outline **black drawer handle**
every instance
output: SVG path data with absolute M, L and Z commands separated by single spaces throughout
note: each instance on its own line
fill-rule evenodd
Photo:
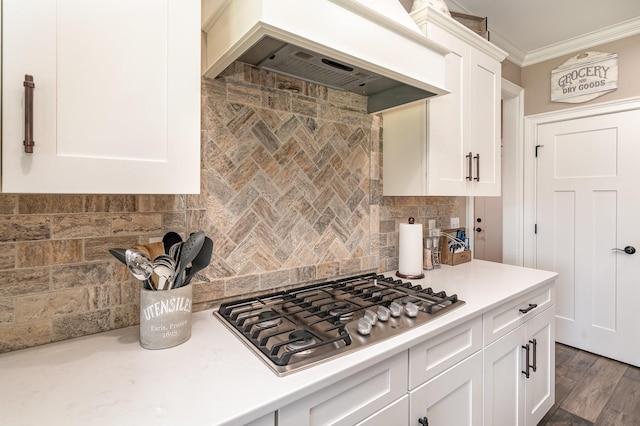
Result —
M 465 180 L 472 181 L 472 162 L 473 156 L 472 152 L 469 152 L 469 154 L 465 156 L 468 160 L 468 175 Z
M 536 308 L 537 308 L 538 305 L 536 304 L 529 304 L 527 308 L 523 308 L 519 309 L 519 312 L 523 314 L 525 314 Z
M 535 373 L 537 370 L 537 339 L 533 338 L 532 340 L 529 340 L 529 342 L 532 346 L 533 354 L 533 365 L 532 363 L 531 368 Z
M 529 362 L 530 356 L 530 348 L 529 344 L 528 344 L 520 346 L 525 350 L 525 357 L 526 355 L 525 364 L 525 370 L 521 371 L 522 375 L 523 373 L 527 379 L 530 378 L 530 366 Z
M 23 83 L 25 94 L 24 104 L 25 120 L 25 138 L 23 142 L 25 153 L 33 153 L 33 148 L 35 144 L 33 138 L 33 114 L 34 110 L 33 101 L 33 94 L 35 86 L 33 76 L 31 75 L 25 75 L 25 79 Z

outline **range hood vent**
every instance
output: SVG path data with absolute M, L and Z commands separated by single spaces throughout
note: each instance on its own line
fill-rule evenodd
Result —
M 382 77 L 353 66 L 340 63 L 334 60 L 291 45 L 287 45 L 258 64 L 259 68 L 292 76 L 311 82 L 320 82 L 329 87 L 340 90 L 351 91 L 363 88 L 367 85 L 381 79 Z
M 343 90 L 367 96 L 367 112 L 373 113 L 444 93 L 445 50 L 427 40 L 396 0 L 368 0 L 366 6 L 357 0 L 318 0 L 303 3 L 293 0 L 233 0 L 221 8 L 207 26 L 207 68 L 204 75 L 211 78 L 216 76 L 235 60 L 253 65 L 263 69 L 339 90 Z M 389 17 L 390 9 L 403 15 L 396 20 Z M 377 10 L 370 7 L 385 4 L 385 10 Z M 331 22 L 330 26 L 321 23 Z

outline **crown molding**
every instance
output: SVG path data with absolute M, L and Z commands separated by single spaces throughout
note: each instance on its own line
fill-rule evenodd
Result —
M 522 67 L 526 57 L 526 52 L 517 47 L 496 31 L 490 28 L 489 27 L 490 40 L 491 42 L 509 54 L 506 59 L 515 64 Z
M 591 32 L 571 39 L 542 48 L 531 51 L 527 53 L 523 62 L 522 67 L 531 65 L 551 59 L 570 54 L 596 46 L 635 35 L 640 33 L 640 17 L 596 31 Z
M 491 42 L 509 54 L 506 59 L 522 68 L 531 65 L 574 53 L 582 50 L 635 35 L 640 33 L 640 16 L 621 23 L 575 37 L 564 41 L 527 52 L 516 46 L 491 27 L 491 19 L 488 20 Z M 451 10 L 458 10 L 469 14 L 471 13 L 463 7 L 455 0 L 447 0 Z
M 538 49 L 533 50 L 529 52 L 525 52 L 511 43 L 494 30 L 490 28 L 491 43 L 493 43 L 508 53 L 507 60 L 521 67 L 525 67 L 566 55 L 568 55 L 597 46 L 635 35 L 640 34 L 640 17 L 628 21 L 570 39 Z

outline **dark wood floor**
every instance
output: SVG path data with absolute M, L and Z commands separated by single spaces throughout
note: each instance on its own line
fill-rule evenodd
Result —
M 634 426 L 640 425 L 640 368 L 638 368 L 557 343 L 556 348 L 556 403 L 538 425 L 567 426 L 571 425 Z

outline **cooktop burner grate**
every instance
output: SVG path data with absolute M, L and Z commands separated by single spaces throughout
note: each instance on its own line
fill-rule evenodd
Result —
M 445 312 L 464 304 L 455 294 L 451 296 L 400 280 L 371 273 L 302 287 L 222 304 L 214 314 L 279 375 L 284 375 L 370 344 L 378 342 L 425 323 Z

